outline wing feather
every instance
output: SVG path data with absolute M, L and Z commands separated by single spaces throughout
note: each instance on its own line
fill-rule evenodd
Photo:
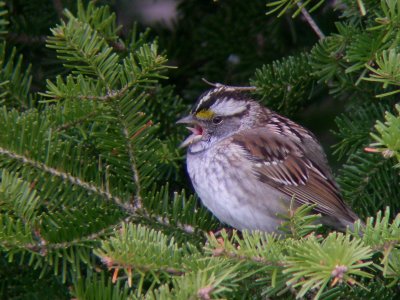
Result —
M 316 204 L 315 210 L 326 215 L 343 218 L 352 222 L 359 218 L 348 207 L 343 201 L 338 188 L 331 175 L 328 166 L 319 166 L 313 161 L 312 157 L 308 157 L 298 144 L 286 137 L 270 131 L 264 128 L 257 128 L 244 131 L 233 136 L 233 141 L 244 149 L 248 155 L 248 158 L 254 162 L 254 171 L 258 175 L 259 180 L 273 187 L 289 197 L 293 197 L 297 200 L 299 204 Z

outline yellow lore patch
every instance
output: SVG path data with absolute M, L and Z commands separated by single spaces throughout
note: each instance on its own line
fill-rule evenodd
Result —
M 196 117 L 200 119 L 204 119 L 208 120 L 212 118 L 215 114 L 214 112 L 208 109 L 204 109 L 200 111 L 196 114 Z

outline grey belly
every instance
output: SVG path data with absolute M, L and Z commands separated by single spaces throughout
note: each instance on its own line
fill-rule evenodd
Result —
M 231 226 L 240 230 L 248 229 L 249 230 L 276 231 L 276 227 L 280 225 L 281 221 L 276 214 L 287 214 L 289 200 L 279 192 L 259 182 L 251 170 L 247 170 L 242 166 L 231 167 L 229 174 L 224 167 L 225 163 L 206 163 L 202 158 L 200 154 L 192 157 L 188 157 L 187 164 L 188 172 L 196 192 L 206 207 L 221 221 Z

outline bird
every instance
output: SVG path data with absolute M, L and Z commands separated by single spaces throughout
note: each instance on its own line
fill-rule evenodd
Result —
M 353 228 L 353 223 L 359 218 L 344 201 L 330 168 L 324 151 L 314 134 L 302 126 L 262 105 L 251 93 L 256 88 L 229 86 L 217 83 L 200 96 L 188 115 L 178 120 L 177 124 L 186 124 L 191 133 L 179 146 L 187 149 L 186 158 L 187 171 L 195 191 L 204 205 L 222 222 L 238 230 L 258 231 L 281 233 L 280 227 L 284 221 L 282 216 L 287 215 L 292 203 L 295 208 L 305 204 L 313 205 L 312 212 L 321 215 L 319 222 L 340 231 L 345 231 L 347 227 Z

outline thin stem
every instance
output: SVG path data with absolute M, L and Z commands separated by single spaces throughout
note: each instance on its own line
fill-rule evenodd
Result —
M 71 122 L 64 123 L 64 124 L 60 126 L 55 129 L 55 132 L 58 132 L 63 131 L 76 126 L 85 122 L 90 118 L 97 115 L 97 112 L 92 112 L 88 114 L 81 118 L 79 118 Z
M 133 207 L 128 203 L 126 203 L 120 198 L 96 186 L 70 174 L 70 173 L 60 171 L 54 168 L 50 167 L 45 164 L 31 159 L 25 156 L 21 155 L 0 147 L 0 155 L 4 155 L 21 162 L 32 166 L 37 169 L 41 170 L 50 174 L 53 176 L 58 177 L 70 183 L 78 186 L 88 191 L 90 191 L 112 202 L 113 202 L 124 210 L 131 213 L 135 213 L 137 209 Z
M 87 244 L 94 242 L 98 241 L 101 237 L 111 233 L 113 229 L 117 228 L 119 225 L 112 225 L 102 229 L 97 232 L 92 233 L 86 236 L 80 237 L 73 240 L 67 242 L 51 243 L 47 241 L 36 231 L 34 235 L 38 242 L 36 243 L 29 243 L 20 245 L 15 243 L 10 243 L 6 241 L 2 242 L 1 244 L 6 247 L 15 247 L 28 249 L 37 253 L 43 256 L 47 255 L 49 251 L 53 250 L 64 249 L 79 245 L 82 245 L 86 243 L 88 246 L 93 244 Z M 120 225 L 121 224 L 130 220 L 130 216 L 121 221 Z
M 231 90 L 246 91 L 255 91 L 256 89 L 256 87 L 252 86 L 231 86 L 219 83 L 213 83 L 204 78 L 202 78 L 202 81 L 211 86 L 217 88 L 222 88 L 222 87 L 228 90 L 231 89 Z
M 163 216 L 153 216 L 153 218 L 157 220 L 158 223 L 163 225 L 166 226 L 170 226 L 174 227 L 175 226 L 184 232 L 188 234 L 194 234 L 196 230 L 193 226 L 189 224 L 185 224 L 180 222 L 175 221 L 173 226 L 171 223 L 169 219 L 167 217 Z M 203 232 L 203 235 L 206 235 L 206 232 Z
M 132 141 L 132 136 L 130 135 L 128 130 L 128 126 L 125 120 L 124 115 L 121 109 L 119 100 L 117 101 L 116 110 L 117 114 L 120 118 L 120 123 L 122 126 L 122 132 L 124 136 L 125 140 L 126 148 L 128 153 L 129 159 L 133 180 L 136 186 L 136 190 L 131 205 L 136 209 L 140 209 L 143 207 L 141 193 L 141 187 L 139 171 L 137 167 L 136 156 L 135 158 L 135 153 Z M 133 137 L 137 137 L 134 133 Z
M 303 16 L 314 31 L 320 39 L 324 39 L 325 37 L 325 35 L 318 26 L 309 13 L 303 5 L 304 4 L 300 1 L 296 3 L 298 7 L 301 8 L 301 12 Z
M 40 44 L 44 44 L 46 41 L 46 37 L 45 35 L 39 36 L 30 36 L 24 33 L 18 34 L 10 32 L 7 36 L 7 40 L 12 43 L 28 45 Z
M 53 6 L 55 10 L 56 11 L 59 18 L 62 18 L 63 16 L 63 11 L 64 9 L 63 4 L 61 0 L 53 0 Z
M 215 257 L 223 256 L 229 258 L 243 261 L 244 260 L 248 260 L 268 266 L 283 267 L 286 265 L 283 261 L 269 261 L 262 257 L 258 256 L 254 256 L 250 257 L 245 255 L 241 255 L 231 251 L 227 250 L 224 248 L 217 248 L 213 250 L 212 255 Z

